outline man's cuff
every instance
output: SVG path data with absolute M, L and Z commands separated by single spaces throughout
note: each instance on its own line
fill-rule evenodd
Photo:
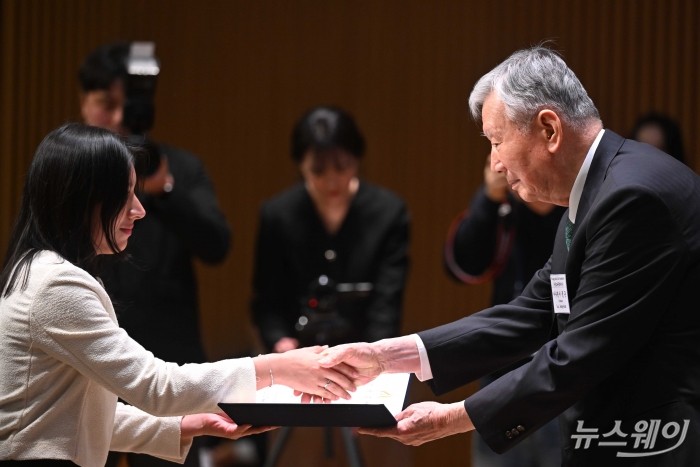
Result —
M 415 373 L 417 378 L 421 381 L 429 380 L 433 378 L 432 372 L 429 361 L 426 348 L 422 340 L 418 334 L 413 334 L 415 340 L 419 355 L 420 361 L 420 372 Z

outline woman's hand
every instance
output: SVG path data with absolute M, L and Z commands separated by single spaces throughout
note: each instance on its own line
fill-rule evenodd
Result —
M 256 369 L 256 378 L 260 381 L 286 385 L 292 388 L 297 392 L 315 396 L 326 401 L 336 400 L 340 398 L 351 399 L 350 393 L 356 389 L 355 385 L 346 374 L 351 374 L 354 370 L 346 366 L 342 366 L 338 368 L 323 368 L 318 363 L 326 347 L 315 346 L 305 348 L 290 350 L 286 352 L 258 356 L 253 359 Z M 259 388 L 267 385 L 263 383 Z M 268 376 L 270 369 L 272 373 Z
M 206 435 L 221 437 L 235 440 L 242 437 L 269 431 L 277 427 L 253 427 L 250 425 L 238 425 L 234 422 L 226 415 L 222 413 L 218 414 L 212 413 L 201 413 L 183 416 L 181 420 L 181 443 L 189 442 L 193 437 Z

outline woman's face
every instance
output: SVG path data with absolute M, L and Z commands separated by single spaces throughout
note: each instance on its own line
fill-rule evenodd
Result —
M 307 151 L 299 165 L 300 172 L 313 199 L 319 202 L 329 204 L 336 204 L 348 202 L 352 197 L 357 187 L 356 177 L 358 173 L 359 165 L 357 157 L 340 148 L 320 154 L 312 151 Z
M 132 233 L 135 221 L 145 217 L 145 210 L 135 194 L 136 177 L 134 169 L 132 167 L 130 176 L 128 200 L 119 214 L 115 224 L 113 236 L 119 251 L 123 251 L 127 247 L 128 240 Z M 106 237 L 99 221 L 99 215 L 95 215 L 93 229 L 97 254 L 114 254 L 107 241 Z

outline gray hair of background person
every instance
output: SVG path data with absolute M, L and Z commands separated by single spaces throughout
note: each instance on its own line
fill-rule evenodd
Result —
M 554 110 L 565 123 L 574 128 L 582 128 L 590 124 L 592 120 L 601 120 L 597 109 L 578 78 L 555 51 L 543 46 L 536 46 L 516 52 L 480 79 L 475 85 L 469 99 L 469 105 L 472 116 L 477 121 L 481 120 L 481 114 L 484 101 L 494 91 L 505 106 L 505 115 L 522 131 L 526 131 L 533 119 L 539 111 L 546 108 Z

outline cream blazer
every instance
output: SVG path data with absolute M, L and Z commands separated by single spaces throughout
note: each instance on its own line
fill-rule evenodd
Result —
M 0 459 L 58 458 L 70 460 L 81 466 L 104 466 L 109 450 L 145 453 L 183 463 L 190 446 L 180 443 L 180 417 L 187 414 L 218 411 L 217 402 L 253 401 L 256 386 L 254 366 L 250 358 L 218 361 L 214 363 L 178 365 L 160 360 L 127 335 L 118 325 L 112 304 L 102 285 L 91 275 L 52 252 L 42 251 L 32 261 L 26 289 L 22 290 L 21 281 L 9 297 L 0 299 Z M 118 396 L 132 405 L 118 403 Z

